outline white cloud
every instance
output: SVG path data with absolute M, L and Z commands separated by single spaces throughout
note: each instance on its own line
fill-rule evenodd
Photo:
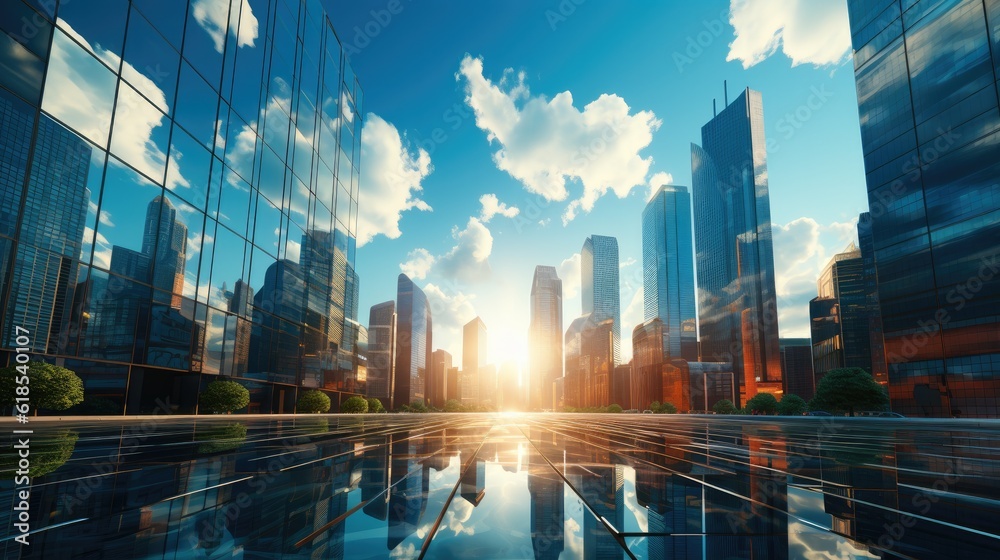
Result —
M 433 325 L 433 344 L 435 349 L 439 348 L 446 349 L 455 357 L 457 364 L 462 346 L 462 327 L 476 316 L 476 312 L 473 302 L 475 296 L 450 287 L 443 287 L 433 283 L 428 283 L 423 289 L 431 309 Z
M 648 181 L 649 193 L 646 200 L 651 200 L 661 186 L 673 184 L 673 178 L 671 174 L 666 172 L 657 172 L 652 175 Z
M 730 23 L 735 29 L 735 39 L 730 45 L 727 61 L 740 60 L 745 69 L 765 60 L 780 48 L 792 61 L 792 66 L 803 64 L 813 64 L 819 66 L 842 63 L 849 58 L 851 51 L 851 42 L 847 6 L 845 2 L 801 0 L 731 0 L 730 11 Z
M 419 248 L 412 251 L 408 254 L 408 260 L 400 264 L 400 268 L 402 272 L 412 279 L 425 279 L 436 259 L 430 252 L 423 248 Z
M 541 96 L 531 97 L 522 72 L 516 75 L 509 68 L 497 84 L 483 76 L 483 59 L 465 55 L 455 79 L 465 81 L 466 102 L 474 111 L 478 127 L 486 132 L 488 140 L 500 144 L 493 158 L 497 167 L 520 181 L 529 192 L 538 194 L 548 200 L 566 200 L 569 196 L 567 180 L 580 182 L 583 188 L 582 195 L 567 206 L 563 216 L 564 224 L 573 219 L 579 211 L 589 212 L 600 197 L 611 189 L 620 199 L 626 197 L 634 186 L 644 185 L 653 158 L 643 158 L 638 153 L 652 142 L 652 133 L 662 125 L 651 111 L 641 111 L 632 115 L 626 101 L 614 94 L 603 94 L 581 111 L 574 107 L 572 93 L 565 91 L 548 100 Z
M 782 337 L 809 337 L 808 302 L 817 296 L 817 279 L 832 257 L 841 251 L 852 241 L 856 242 L 856 221 L 846 222 L 834 222 L 823 226 L 810 217 L 801 217 L 785 225 L 774 224 L 772 229 L 775 265 L 775 284 L 778 301 L 779 318 L 778 322 Z
M 619 263 L 619 265 L 620 269 L 628 267 L 637 263 L 637 260 L 633 257 L 629 257 L 625 260 Z
M 580 253 L 576 253 L 561 262 L 557 269 L 559 278 L 562 278 L 564 309 L 566 301 L 578 295 L 580 291 L 581 281 L 581 257 Z
M 419 148 L 415 155 L 403 144 L 403 140 L 395 127 L 377 115 L 369 113 L 364 124 L 362 135 L 362 161 L 364 167 L 361 174 L 357 243 L 359 248 L 381 234 L 393 240 L 400 236 L 399 222 L 404 211 L 415 209 L 430 212 L 431 206 L 415 196 L 422 190 L 421 182 L 433 169 L 430 156 L 425 150 Z
M 482 281 L 490 275 L 490 266 L 488 260 L 492 250 L 493 238 L 488 228 L 476 217 L 470 217 L 466 227 L 460 230 L 457 226 L 452 229 L 452 236 L 457 242 L 448 253 L 437 259 L 438 272 L 451 280 L 469 282 Z
M 509 206 L 499 201 L 497 195 L 489 193 L 481 196 L 479 200 L 482 206 L 482 208 L 479 220 L 483 223 L 488 223 L 494 216 L 498 214 L 511 219 L 520 213 L 520 209 L 514 206 Z
M 254 42 L 258 35 L 258 21 L 247 1 L 242 0 L 241 4 L 232 3 L 231 9 L 227 10 L 228 2 L 222 2 L 215 0 L 195 0 L 192 4 L 194 18 L 197 22 L 211 37 L 217 52 L 223 53 L 227 29 L 231 33 L 237 37 L 237 43 L 239 47 L 248 46 L 254 46 Z

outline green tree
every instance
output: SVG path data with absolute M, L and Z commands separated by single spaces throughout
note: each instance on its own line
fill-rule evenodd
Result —
M 623 411 L 622 407 L 620 405 L 616 404 L 611 404 L 611 405 L 607 407 L 607 412 L 612 413 L 622 413 Z
M 717 414 L 724 414 L 728 415 L 735 414 L 739 411 L 738 410 L 732 401 L 728 399 L 724 399 L 717 402 L 713 405 L 712 410 Z
M 341 405 L 340 410 L 341 413 L 359 414 L 367 413 L 369 408 L 368 402 L 365 398 L 358 396 L 352 396 L 344 401 Z
M 71 370 L 43 362 L 31 361 L 25 364 L 9 366 L 0 370 L 0 404 L 10 407 L 16 404 L 18 386 L 27 387 L 30 408 L 35 411 L 39 409 L 64 410 L 83 402 L 83 381 Z M 23 376 L 27 372 L 28 384 L 17 384 L 18 378 Z
M 298 413 L 325 413 L 329 411 L 331 406 L 331 401 L 328 395 L 318 390 L 308 390 L 303 392 L 298 401 L 296 409 Z
M 658 401 L 654 401 L 649 404 L 648 409 L 649 410 L 655 413 L 658 413 L 661 406 L 660 402 Z
M 777 411 L 778 401 L 771 393 L 758 393 L 746 402 L 746 410 L 752 413 L 771 415 Z
M 368 406 L 368 413 L 382 413 L 386 412 L 386 411 L 382 403 L 379 399 L 374 397 L 367 398 Z
M 823 410 L 833 413 L 841 413 L 845 412 L 852 416 L 855 410 L 885 410 L 889 404 L 889 399 L 885 389 L 874 380 L 871 374 L 860 368 L 841 368 L 828 371 L 818 385 L 815 396 L 809 403 L 809 410 Z
M 664 402 L 660 405 L 658 410 L 654 410 L 655 413 L 664 414 L 676 414 L 677 410 L 676 406 L 672 403 L 668 402 Z
M 444 408 L 445 412 L 452 412 L 450 413 L 459 412 L 464 412 L 465 409 L 459 400 L 455 399 L 450 399 L 446 401 Z
M 424 413 L 428 412 L 428 408 L 421 402 L 415 401 L 410 404 L 410 411 L 417 413 Z
M 215 380 L 208 384 L 200 396 L 199 400 L 202 411 L 214 414 L 230 413 L 248 406 L 250 401 L 249 391 L 238 382 L 227 380 Z
M 30 465 L 27 475 L 32 478 L 38 478 L 55 471 L 66 463 L 72 456 L 79 436 L 76 432 L 65 429 L 60 429 L 52 432 L 46 431 L 40 436 L 31 436 Z M 18 467 L 18 455 L 8 445 L 7 449 L 12 452 L 0 455 L 0 480 L 11 480 L 15 478 Z
M 786 416 L 801 416 L 807 409 L 807 404 L 800 396 L 793 394 L 784 394 L 777 406 L 777 411 L 779 415 Z

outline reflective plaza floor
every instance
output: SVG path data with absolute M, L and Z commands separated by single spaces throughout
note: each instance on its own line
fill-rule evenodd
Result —
M 994 421 L 827 418 L 780 418 L 640 415 L 564 415 L 384 414 L 266 419 L 164 417 L 142 421 L 32 422 L 31 544 L 26 548 L 14 541 L 14 457 L 5 444 L 0 485 L 0 553 L 5 558 L 209 559 L 256 558 L 648 558 L 652 559 L 807 558 L 1000 558 L 1000 423 Z

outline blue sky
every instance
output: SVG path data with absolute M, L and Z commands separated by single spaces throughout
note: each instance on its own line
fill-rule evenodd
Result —
M 857 214 L 867 209 L 855 87 L 850 55 L 846 5 L 804 0 L 749 0 L 690 3 L 565 1 L 476 3 L 475 14 L 465 2 L 422 3 L 402 0 L 338 3 L 331 17 L 365 91 L 358 266 L 362 281 L 360 319 L 365 324 L 370 305 L 395 298 L 396 276 L 403 269 L 429 294 L 434 310 L 434 346 L 461 358 L 460 326 L 478 314 L 490 330 L 490 361 L 525 360 L 530 282 L 535 264 L 556 265 L 564 282 L 565 325 L 580 313 L 578 254 L 587 234 L 617 236 L 621 253 L 623 355 L 630 356 L 630 329 L 641 320 L 641 240 L 639 219 L 652 185 L 669 182 L 690 187 L 690 142 L 700 143 L 700 127 L 711 118 L 713 97 L 722 108 L 723 80 L 728 80 L 730 101 L 746 86 L 763 93 L 781 336 L 808 336 L 807 301 L 815 296 L 815 278 L 831 256 L 854 239 Z

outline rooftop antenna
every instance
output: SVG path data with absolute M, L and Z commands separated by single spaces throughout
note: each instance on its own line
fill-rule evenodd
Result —
M 713 118 L 717 116 L 717 113 L 716 100 L 717 99 L 713 98 Z
M 725 104 L 724 106 L 728 107 L 728 93 L 727 82 L 728 81 L 724 80 L 724 100 Z

